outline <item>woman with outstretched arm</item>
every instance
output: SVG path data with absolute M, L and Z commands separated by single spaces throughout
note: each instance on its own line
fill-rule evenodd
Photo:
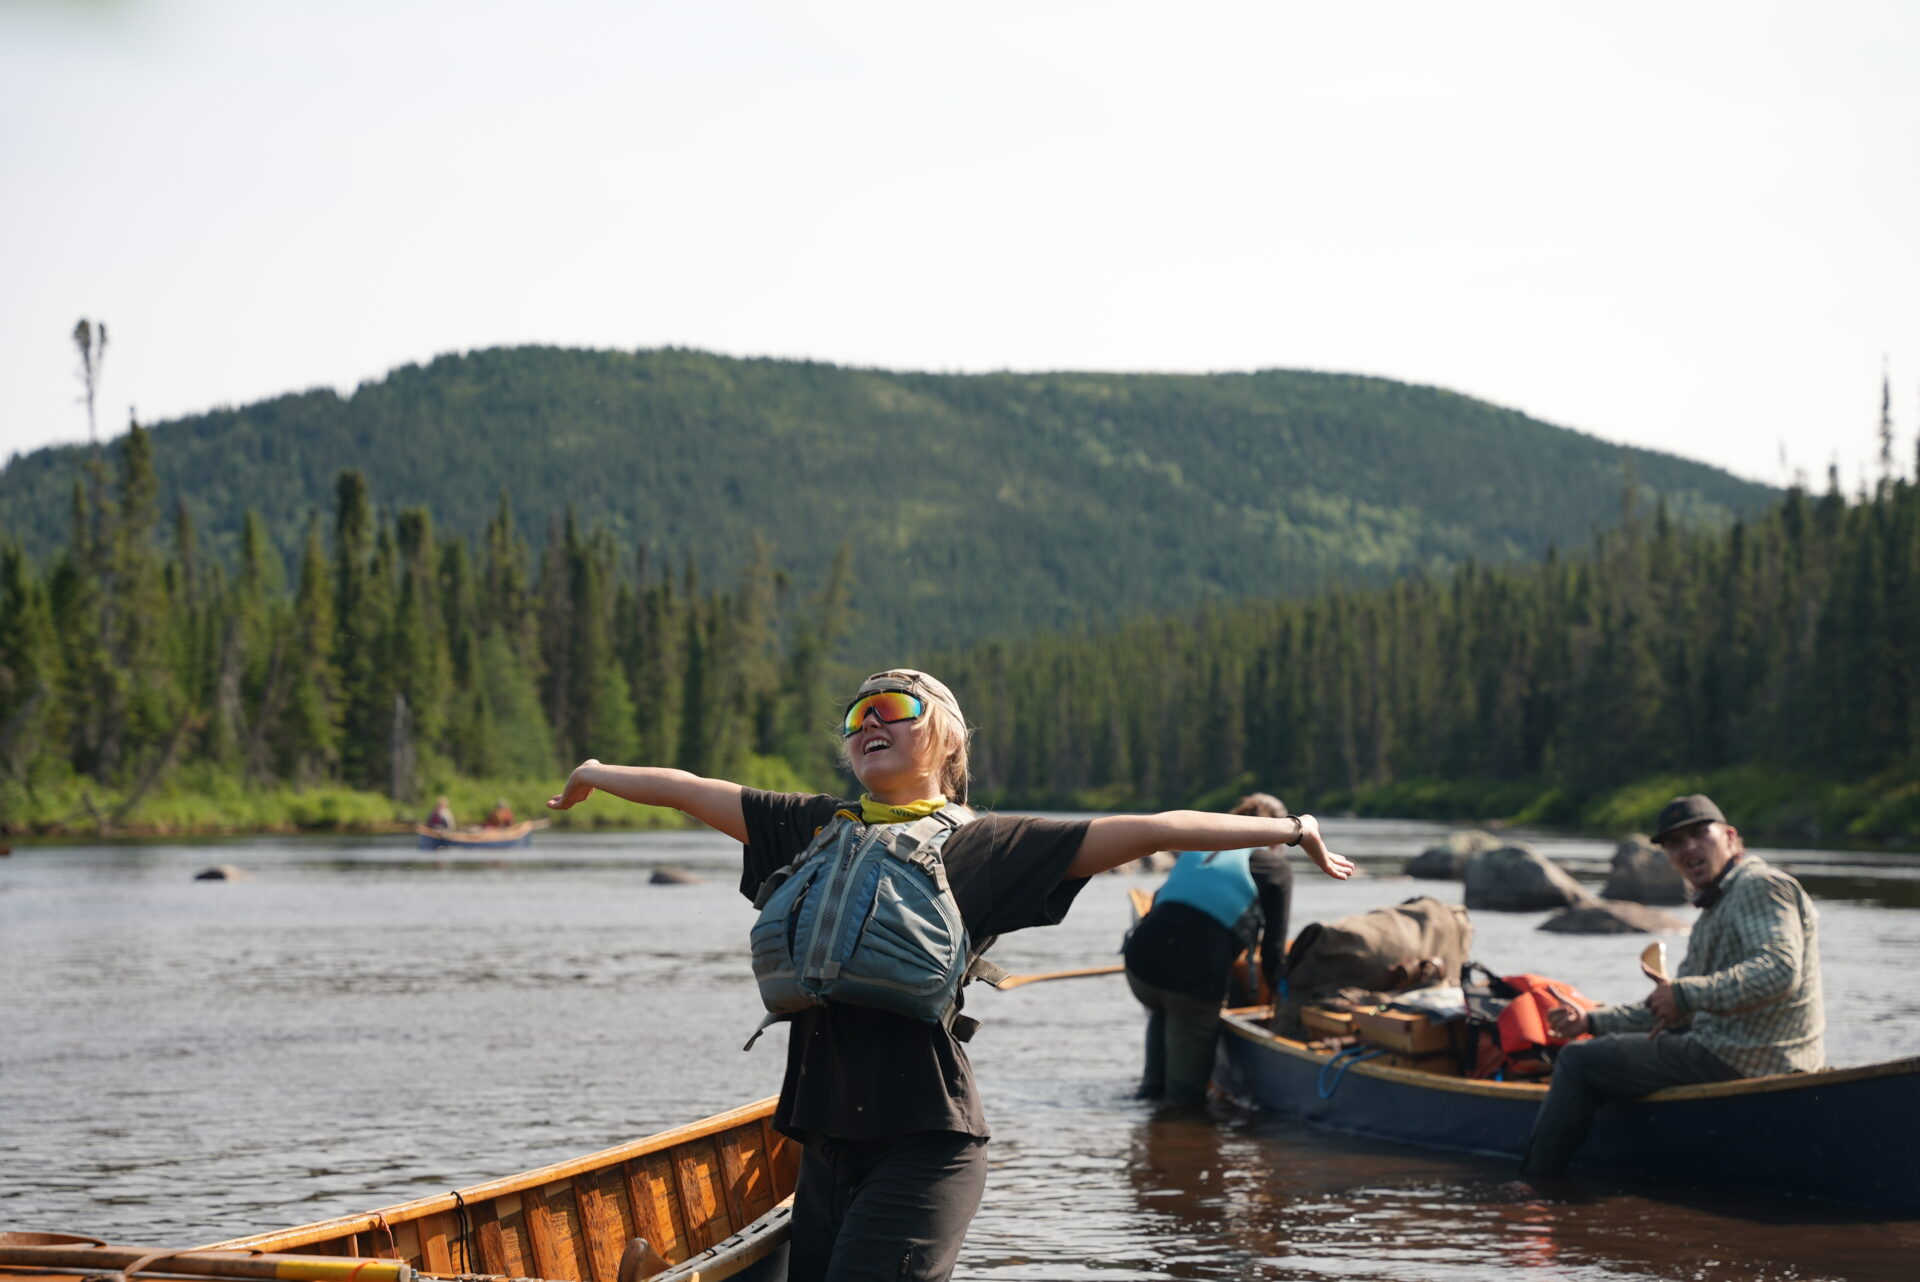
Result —
M 892 833 L 927 830 L 920 821 L 938 816 L 937 858 L 968 938 L 975 942 L 1024 927 L 1059 923 L 1088 877 L 1160 850 L 1207 850 L 1295 844 L 1327 875 L 1344 880 L 1353 864 L 1327 849 L 1313 815 L 1272 817 L 1181 811 L 1064 821 L 967 810 L 968 730 L 957 701 L 946 685 L 921 671 L 896 669 L 870 676 L 854 694 L 842 722 L 842 755 L 866 793 L 859 799 L 767 792 L 674 769 L 583 762 L 547 806 L 567 810 L 598 789 L 635 803 L 676 808 L 743 844 L 742 892 L 750 899 L 803 852 L 811 857 L 836 841 L 889 840 Z M 786 1068 L 773 1125 L 803 1146 L 792 1221 L 789 1276 L 795 1282 L 873 1278 L 946 1279 L 984 1189 L 988 1132 L 969 1060 L 951 1025 L 836 1000 L 793 1013 Z

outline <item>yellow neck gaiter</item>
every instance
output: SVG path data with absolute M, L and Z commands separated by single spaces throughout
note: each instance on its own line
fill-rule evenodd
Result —
M 899 806 L 877 802 L 869 795 L 863 795 L 860 801 L 860 813 L 856 814 L 850 809 L 842 809 L 836 813 L 869 825 L 910 822 L 934 813 L 947 804 L 947 797 L 941 796 L 918 800 Z

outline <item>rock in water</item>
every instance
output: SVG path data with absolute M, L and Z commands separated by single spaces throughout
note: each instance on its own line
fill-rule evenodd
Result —
M 1609 877 L 1601 893 L 1604 898 L 1648 904 L 1678 905 L 1687 902 L 1686 886 L 1664 853 L 1644 836 L 1636 834 L 1620 843 L 1613 857 Z
M 650 883 L 657 885 L 688 885 L 703 883 L 705 878 L 681 868 L 656 868 L 650 876 Z
M 1466 865 L 1476 855 L 1501 846 L 1501 840 L 1485 830 L 1469 829 L 1452 832 L 1443 844 L 1429 848 L 1408 862 L 1404 870 L 1405 874 L 1416 879 L 1459 880 L 1463 877 Z
M 1580 934 L 1669 933 L 1687 930 L 1687 923 L 1675 915 L 1637 903 L 1602 899 L 1588 901 L 1568 908 L 1545 921 L 1538 929 L 1550 932 Z
M 1471 910 L 1526 912 L 1566 907 L 1583 902 L 1592 897 L 1568 872 L 1523 845 L 1514 844 L 1479 854 L 1468 862 L 1463 878 L 1465 905 Z
M 251 874 L 233 865 L 223 864 L 206 868 L 195 874 L 193 880 L 202 881 L 233 880 L 250 878 Z

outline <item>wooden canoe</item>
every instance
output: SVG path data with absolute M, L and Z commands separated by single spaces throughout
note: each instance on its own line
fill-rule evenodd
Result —
M 797 1170 L 799 1147 L 772 1128 L 773 1097 L 684 1127 L 512 1177 L 353 1216 L 213 1244 L 209 1249 L 237 1249 L 402 1259 L 428 1274 L 482 1274 L 563 1282 L 635 1282 L 642 1278 L 783 1276 L 787 1212 Z M 634 1240 L 645 1240 L 654 1267 L 620 1266 Z M 778 1271 L 746 1272 L 777 1257 Z
M 291 1282 L 389 1282 L 411 1282 L 410 1272 L 439 1276 L 475 1275 L 556 1282 L 670 1282 L 730 1278 L 751 1282 L 777 1282 L 785 1277 L 787 1231 L 800 1147 L 772 1129 L 773 1097 L 695 1123 L 561 1163 L 463 1189 L 361 1213 L 171 1253 L 141 1274 L 278 1278 Z M 118 1255 L 152 1256 L 148 1249 L 105 1247 L 89 1238 L 0 1233 L 0 1282 L 73 1282 L 109 1271 Z M 259 1258 L 292 1263 L 279 1272 L 234 1273 L 228 1266 Z M 381 1261 L 386 1274 L 344 1266 L 365 1260 Z M 57 1258 L 52 1249 L 63 1240 L 69 1255 Z
M 551 820 L 524 820 L 507 827 L 454 830 L 415 825 L 420 849 L 426 850 L 447 848 L 470 849 L 510 848 L 528 845 L 534 832 L 549 827 Z
M 1914 1215 L 1920 1208 L 1920 1056 L 1873 1065 L 1671 1088 L 1626 1105 L 1605 1107 L 1579 1157 L 1580 1166 L 1669 1182 L 1819 1199 Z M 1266 1028 L 1268 1008 L 1226 1010 L 1214 1080 L 1230 1097 L 1338 1130 L 1385 1140 L 1518 1159 L 1547 1088 L 1544 1084 L 1467 1079 L 1366 1060 L 1336 1062 L 1337 1052 L 1278 1036 Z

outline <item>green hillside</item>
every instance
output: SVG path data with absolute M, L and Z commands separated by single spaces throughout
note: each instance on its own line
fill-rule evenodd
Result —
M 817 583 L 841 543 L 852 548 L 856 599 L 889 603 L 863 612 L 868 641 L 947 641 L 1094 623 L 1216 599 L 1296 593 L 1324 583 L 1378 582 L 1418 569 L 1537 556 L 1553 544 L 1576 546 L 1619 518 L 1626 476 L 1682 522 L 1717 525 L 1767 504 L 1773 492 L 1697 462 L 1613 445 L 1446 391 L 1371 378 L 1289 371 L 1193 376 L 1086 374 L 933 375 L 725 357 L 680 350 L 621 352 L 526 348 L 485 351 L 402 368 L 344 398 L 321 390 L 158 425 L 152 435 L 162 514 L 184 502 L 202 536 L 232 559 L 247 508 L 257 509 L 283 558 L 292 563 L 314 509 L 330 517 L 338 473 L 362 468 L 382 509 L 426 505 L 443 531 L 479 533 L 507 489 L 522 526 L 538 537 L 571 506 L 631 551 L 646 545 L 656 566 L 696 557 L 704 575 L 729 579 L 747 561 L 756 531 L 771 539 L 776 564 L 804 588 Z M 71 489 L 85 448 L 64 446 L 17 458 L 0 474 L 0 529 L 39 559 L 70 541 Z

